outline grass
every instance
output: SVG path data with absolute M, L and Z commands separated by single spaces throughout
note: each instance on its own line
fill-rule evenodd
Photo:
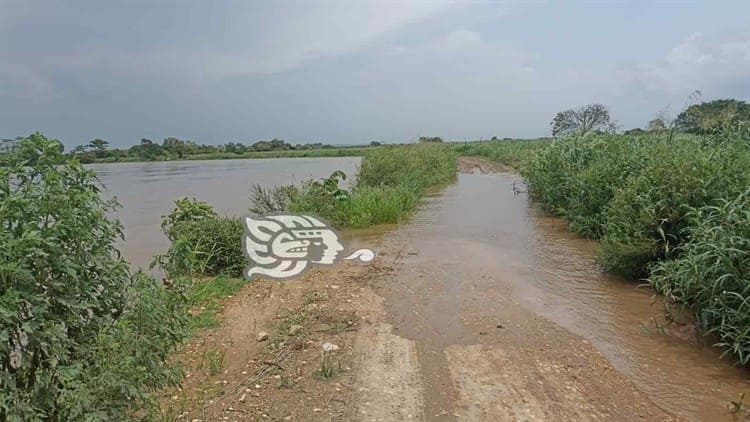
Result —
M 216 328 L 221 325 L 217 318 L 217 314 L 220 309 L 220 300 L 229 296 L 233 295 L 248 282 L 242 279 L 220 276 L 215 278 L 197 279 L 191 283 L 188 293 L 188 303 L 194 308 L 199 308 L 199 312 L 194 314 L 191 318 L 190 325 L 192 331 L 209 328 Z
M 257 212 L 279 211 L 273 208 L 279 203 L 283 210 L 315 214 L 325 218 L 337 227 L 362 228 L 379 224 L 399 223 L 409 216 L 417 206 L 427 188 L 448 183 L 455 179 L 456 165 L 456 154 L 450 145 L 416 145 L 383 147 L 371 150 L 363 159 L 360 170 L 350 191 L 340 188 L 339 183 L 345 175 L 341 172 L 336 172 L 327 179 L 308 182 L 290 194 L 291 187 L 285 186 L 255 197 L 253 208 Z M 283 191 L 288 200 L 280 202 L 271 200 Z
M 339 363 L 336 361 L 334 359 L 330 352 L 322 352 L 321 356 L 321 360 L 319 366 L 315 369 L 313 374 L 316 378 L 321 379 L 329 379 L 333 378 L 341 372 L 342 370 Z
M 522 172 L 526 165 L 537 152 L 551 143 L 550 139 L 536 139 L 532 140 L 502 140 L 486 141 L 463 143 L 456 143 L 452 144 L 454 151 L 458 154 L 464 156 L 480 156 L 495 161 Z
M 570 229 L 587 237 L 600 240 L 598 260 L 606 270 L 635 278 L 646 278 L 656 291 L 666 296 L 671 302 L 685 307 L 693 313 L 703 333 L 715 335 L 720 346 L 743 366 L 750 363 L 750 223 L 750 138 L 746 132 L 728 131 L 705 136 L 682 135 L 665 132 L 635 136 L 609 135 L 574 136 L 554 141 L 522 158 L 519 167 L 530 184 L 532 195 L 549 211 L 570 221 Z M 502 152 L 485 151 L 481 155 L 512 160 L 522 155 L 510 153 L 517 147 L 502 147 L 498 144 L 478 148 L 507 148 Z

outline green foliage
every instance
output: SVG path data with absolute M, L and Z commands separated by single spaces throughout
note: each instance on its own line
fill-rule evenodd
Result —
M 686 235 L 690 240 L 679 247 L 680 255 L 677 259 L 656 263 L 649 280 L 656 290 L 673 301 L 685 304 L 693 311 L 702 330 L 707 333 L 715 333 L 726 351 L 733 354 L 742 365 L 750 364 L 750 190 L 746 190 L 734 199 L 718 201 L 717 205 L 690 210 L 690 216 L 695 225 L 688 228 Z
M 750 129 L 750 105 L 743 101 L 731 99 L 723 99 L 692 105 L 678 115 L 675 121 L 675 128 L 678 130 L 691 133 L 713 133 L 730 128 L 735 128 L 740 127 L 746 131 Z
M 442 143 L 443 139 L 439 137 L 429 137 L 421 136 L 418 138 L 418 142 L 423 143 Z
M 747 187 L 750 183 L 750 145 L 746 133 L 729 131 L 710 136 L 673 135 L 664 131 L 640 136 L 577 136 L 555 141 L 530 161 L 525 173 L 531 185 L 531 191 L 549 210 L 570 220 L 571 230 L 602 240 L 598 259 L 606 269 L 634 277 L 648 277 L 655 289 L 673 301 L 684 304 L 694 311 L 703 331 L 719 335 L 719 344 L 734 355 L 742 365 L 750 362 L 750 299 L 750 289 L 747 276 L 750 272 L 750 219 Z
M 610 119 L 609 110 L 607 107 L 601 104 L 590 104 L 576 109 L 570 109 L 557 113 L 551 123 L 552 131 L 552 136 L 556 137 L 576 134 L 581 135 L 591 132 L 614 133 L 614 126 Z
M 337 227 L 365 227 L 377 224 L 401 222 L 415 207 L 427 187 L 447 183 L 455 178 L 456 161 L 455 154 L 450 148 L 438 145 L 420 144 L 421 145 L 389 147 L 374 149 L 364 158 L 353 188 L 348 190 L 340 186 L 347 176 L 338 170 L 325 179 L 307 181 L 299 187 L 283 186 L 272 189 L 264 189 L 258 185 L 252 188 L 250 212 L 260 214 L 271 212 L 286 211 L 310 213 L 323 217 Z
M 175 225 L 188 221 L 193 221 L 202 220 L 210 218 L 217 218 L 218 216 L 211 205 L 206 202 L 200 201 L 194 198 L 191 199 L 186 197 L 175 201 L 175 207 L 167 216 L 163 217 L 161 225 L 162 229 L 167 236 L 171 238 L 171 232 Z
M 340 207 L 340 215 L 334 224 L 358 228 L 363 228 L 378 224 L 392 224 L 400 222 L 415 208 L 420 198 L 420 194 L 416 191 L 405 186 L 389 187 L 374 187 L 364 186 L 356 189 L 349 200 L 342 203 Z
M 397 187 L 401 186 L 415 190 L 421 195 L 421 191 L 428 187 L 447 183 L 455 179 L 456 165 L 456 154 L 449 147 L 441 145 L 420 144 L 411 146 L 390 146 L 374 150 L 366 155 L 363 160 L 357 178 L 356 187 Z
M 289 209 L 299 193 L 299 189 L 292 185 L 285 185 L 272 188 L 264 188 L 259 184 L 254 184 L 250 190 L 250 205 L 249 210 L 252 214 L 261 215 L 283 211 Z
M 749 181 L 750 161 L 747 148 L 742 139 L 732 135 L 709 139 L 686 136 L 673 137 L 665 133 L 651 136 L 594 136 L 572 137 L 556 141 L 531 160 L 526 172 L 534 196 L 542 201 L 547 209 L 570 220 L 571 229 L 589 237 L 603 239 L 600 260 L 606 269 L 632 276 L 644 276 L 649 262 L 672 257 L 675 247 L 684 241 L 683 229 L 692 223 L 686 212 L 691 207 L 702 206 L 737 193 Z
M 545 139 L 533 140 L 499 140 L 495 139 L 490 141 L 474 142 L 459 144 L 454 144 L 454 149 L 459 155 L 466 156 L 480 156 L 503 164 L 523 172 L 526 163 L 530 161 L 542 148 L 548 145 L 550 141 Z
M 84 145 L 79 145 L 71 152 L 70 156 L 74 156 L 84 163 L 102 162 L 106 163 L 113 162 L 153 161 L 174 160 L 197 160 L 253 158 L 296 157 L 344 156 L 362 156 L 368 148 L 376 145 L 353 147 L 340 147 L 319 143 L 293 145 L 278 139 L 267 141 L 259 141 L 250 145 L 239 142 L 229 142 L 223 145 L 201 145 L 189 140 L 181 140 L 172 136 L 163 140 L 161 145 L 148 139 L 142 139 L 140 143 L 132 146 L 127 149 L 109 149 L 109 144 L 106 140 L 96 139 Z
M 605 235 L 600 259 L 607 269 L 626 274 L 644 276 L 646 272 L 646 265 L 652 261 L 672 258 L 686 238 L 685 229 L 697 223 L 688 212 L 692 208 L 714 204 L 720 199 L 733 197 L 747 186 L 750 181 L 750 157 L 745 146 L 731 139 L 717 139 L 710 142 L 681 140 L 676 142 L 667 140 L 648 146 L 643 167 L 623 184 L 606 209 Z
M 100 198 L 100 185 L 93 172 L 75 161 L 65 162 L 59 142 L 35 134 L 19 141 L 5 157 L 0 172 L 0 289 L 0 420 L 121 420 L 154 403 L 151 391 L 176 382 L 179 374 L 166 364 L 167 355 L 182 336 L 186 323 L 185 299 L 179 285 L 168 291 L 144 274 L 130 275 L 127 263 L 120 258 L 114 244 L 121 236 L 121 225 L 107 216 L 118 204 Z
M 157 256 L 152 264 L 161 266 L 170 277 L 181 276 L 215 276 L 221 274 L 241 278 L 244 268 L 248 265 L 242 251 L 243 226 L 239 219 L 226 217 L 215 217 L 196 220 L 185 221 L 175 225 L 167 235 L 173 240 L 166 254 Z

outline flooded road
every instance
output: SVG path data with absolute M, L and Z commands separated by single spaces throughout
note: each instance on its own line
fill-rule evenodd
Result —
M 153 255 L 164 251 L 168 246 L 168 240 L 162 235 L 160 227 L 161 218 L 173 208 L 175 200 L 184 197 L 193 197 L 211 203 L 220 214 L 238 216 L 246 213 L 249 205 L 249 190 L 251 185 L 258 184 L 267 187 L 284 184 L 297 183 L 308 179 L 326 177 L 336 170 L 341 169 L 349 176 L 355 176 L 361 157 L 252 159 L 98 164 L 88 166 L 94 169 L 107 189 L 106 195 L 116 196 L 122 206 L 117 216 L 124 225 L 126 240 L 120 247 L 121 253 L 136 267 L 147 267 Z
M 393 280 L 377 292 L 385 297 L 394 333 L 416 342 L 424 385 L 426 419 L 452 420 L 527 419 L 557 417 L 577 419 L 595 414 L 604 419 L 637 417 L 660 420 L 663 416 L 648 412 L 648 407 L 626 408 L 632 403 L 650 401 L 674 416 L 694 420 L 732 420 L 727 405 L 748 390 L 747 373 L 720 359 L 717 349 L 696 344 L 684 327 L 669 326 L 660 331 L 653 321 L 663 324 L 661 308 L 647 288 L 637 289 L 635 283 L 604 275 L 594 262 L 594 243 L 568 233 L 562 220 L 546 216 L 524 195 L 513 196 L 512 185 L 518 175 L 461 175 L 457 183 L 430 198 L 409 224 L 383 236 L 383 246 L 395 246 L 399 251 L 388 258 L 399 267 Z M 586 372 L 575 372 L 575 368 L 601 365 L 587 345 L 593 345 L 608 361 L 598 373 L 605 374 L 601 380 L 579 380 Z M 632 393 L 627 383 L 618 384 L 621 377 L 606 367 L 610 364 L 638 389 Z M 510 367 L 521 373 L 515 381 L 507 379 Z M 556 330 L 559 326 L 575 335 L 572 340 Z M 553 406 L 577 407 L 583 407 L 566 413 Z M 497 397 L 517 396 L 508 403 Z M 561 395 L 555 391 L 572 391 L 571 396 Z
M 720 360 L 717 349 L 697 344 L 687 328 L 664 324 L 661 308 L 648 289 L 602 273 L 594 262 L 595 244 L 569 233 L 562 220 L 546 216 L 523 194 L 514 196 L 512 186 L 519 176 L 507 174 L 460 174 L 456 183 L 429 196 L 410 222 L 399 227 L 346 233 L 352 248 L 380 243 L 385 263 L 396 268 L 390 279 L 374 288 L 383 299 L 393 338 L 411 342 L 416 354 L 422 401 L 423 415 L 426 420 L 517 420 L 540 419 L 663 420 L 671 415 L 690 420 L 732 420 L 727 405 L 747 390 L 747 372 Z M 123 254 L 137 266 L 147 266 L 152 255 L 169 246 L 159 229 L 160 219 L 179 197 L 188 196 L 211 202 L 221 214 L 240 215 L 248 208 L 248 187 L 254 183 L 270 186 L 326 176 L 337 168 L 354 175 L 360 158 L 321 158 L 115 164 L 93 166 L 108 189 L 124 205 L 118 216 L 125 225 L 127 240 L 122 246 Z

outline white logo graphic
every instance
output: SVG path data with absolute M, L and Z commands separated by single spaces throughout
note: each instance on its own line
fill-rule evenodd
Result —
M 344 248 L 337 233 L 328 225 L 318 218 L 307 215 L 280 214 L 264 216 L 249 216 L 244 218 L 245 234 L 243 241 L 243 248 L 250 261 L 250 266 L 244 274 L 248 279 L 258 275 L 281 279 L 293 277 L 300 274 L 312 264 L 332 265 L 336 262 L 338 255 Z M 358 259 L 363 262 L 370 262 L 374 257 L 374 252 L 368 249 L 360 249 L 347 256 L 345 260 Z

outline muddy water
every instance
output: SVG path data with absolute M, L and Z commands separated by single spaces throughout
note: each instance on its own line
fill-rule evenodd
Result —
M 697 420 L 732 419 L 726 405 L 750 389 L 746 383 L 747 373 L 720 359 L 714 348 L 699 345 L 682 329 L 670 326 L 663 333 L 655 328 L 652 317 L 658 321 L 661 309 L 647 289 L 637 289 L 635 283 L 604 275 L 594 262 L 594 244 L 568 232 L 563 221 L 545 216 L 525 195 L 514 196 L 511 187 L 516 175 L 460 175 L 457 183 L 432 197 L 408 225 L 386 235 L 382 241 L 398 247 L 396 259 L 404 262 L 394 292 L 387 297 L 397 334 L 417 341 L 423 360 L 422 369 L 426 390 L 426 417 L 443 416 L 449 420 L 455 410 L 445 403 L 451 403 L 450 378 L 442 353 L 451 345 L 482 343 L 489 333 L 477 331 L 471 312 L 482 310 L 481 322 L 494 331 L 503 321 L 493 321 L 492 307 L 500 306 L 492 297 L 512 296 L 513 301 L 587 340 L 657 405 L 674 415 Z
M 101 164 L 91 165 L 107 189 L 106 195 L 117 197 L 122 206 L 117 216 L 124 225 L 126 241 L 120 245 L 121 252 L 135 267 L 147 267 L 153 255 L 164 251 L 168 246 L 167 240 L 160 231 L 161 216 L 167 214 L 174 204 L 174 200 L 184 197 L 196 197 L 213 205 L 220 214 L 238 216 L 246 213 L 249 205 L 249 189 L 251 185 L 258 184 L 267 187 L 283 184 L 296 183 L 312 178 L 326 177 L 336 170 L 341 169 L 348 175 L 355 175 L 360 157 L 313 158 L 189 161 Z

